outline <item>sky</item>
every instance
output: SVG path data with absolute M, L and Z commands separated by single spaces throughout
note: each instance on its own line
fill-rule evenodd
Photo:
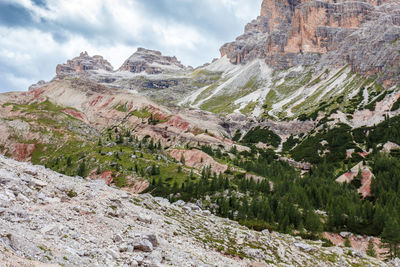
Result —
M 117 69 L 139 47 L 158 50 L 165 55 L 175 56 L 185 65 L 196 67 L 219 57 L 219 49 L 224 43 L 232 41 L 243 32 L 244 26 L 259 15 L 262 0 L 0 0 L 0 92 L 13 91 L 25 91 L 32 84 L 40 80 L 48 81 L 54 77 L 56 65 L 78 56 L 80 52 L 87 51 L 90 56 L 100 54 Z

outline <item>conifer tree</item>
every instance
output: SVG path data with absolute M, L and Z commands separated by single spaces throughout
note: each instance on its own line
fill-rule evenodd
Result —
M 368 248 L 366 252 L 368 256 L 372 257 L 376 257 L 376 253 L 374 247 L 373 240 L 371 237 L 368 244 Z
M 382 233 L 382 241 L 387 244 L 386 245 L 389 249 L 388 257 L 391 258 L 395 258 L 399 256 L 400 235 L 400 226 L 398 222 L 393 218 L 389 217 L 388 221 L 385 224 L 385 226 Z
M 183 153 L 181 155 L 180 161 L 184 166 L 185 164 L 185 159 Z
M 344 246 L 347 247 L 351 247 L 351 243 L 348 236 L 347 235 L 344 242 Z
M 67 167 L 71 167 L 72 163 L 72 161 L 70 155 L 67 159 Z
M 79 165 L 77 173 L 78 176 L 83 177 L 85 176 L 86 168 L 85 162 L 83 160 L 82 163 Z

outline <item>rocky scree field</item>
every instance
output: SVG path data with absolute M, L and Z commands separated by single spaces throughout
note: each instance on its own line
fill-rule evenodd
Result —
M 256 232 L 227 219 L 219 218 L 193 204 L 180 201 L 172 204 L 166 199 L 153 197 L 149 195 L 136 195 L 108 186 L 101 180 L 96 181 L 62 175 L 42 167 L 16 161 L 0 156 L 1 189 L 0 194 L 0 220 L 2 226 L 0 232 L 0 263 L 4 266 L 49 266 L 44 263 L 54 266 L 208 266 L 275 266 L 279 265 L 318 266 L 340 266 L 344 265 L 379 266 L 393 266 L 359 254 L 350 248 L 321 248 L 321 243 L 304 240 L 290 236 L 268 231 Z

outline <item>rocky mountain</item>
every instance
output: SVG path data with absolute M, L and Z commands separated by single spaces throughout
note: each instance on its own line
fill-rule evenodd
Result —
M 162 56 L 161 52 L 157 51 L 149 50 L 143 48 L 139 48 L 136 53 L 135 53 L 125 61 L 119 70 L 122 71 L 128 71 L 134 73 L 138 73 L 145 72 L 148 74 L 158 74 L 167 71 L 168 69 L 175 70 L 183 70 L 186 68 L 175 57 Z
M 0 153 L 10 158 L 44 166 L 40 167 L 0 158 L 0 220 L 1 264 L 38 265 L 36 261 L 69 266 L 165 266 L 212 266 L 306 266 L 389 265 L 380 260 L 396 257 L 400 238 L 397 234 L 400 226 L 400 185 L 398 181 L 400 166 L 400 68 L 400 6 L 398 1 L 358 1 L 264 0 L 259 17 L 247 25 L 244 34 L 221 48 L 221 58 L 195 69 L 182 65 L 176 57 L 164 56 L 161 52 L 140 48 L 116 70 L 101 56 L 90 56 L 85 52 L 57 67 L 54 79 L 48 82 L 40 81 L 27 91 L 0 94 Z
M 153 197 L 147 194 L 143 195 L 132 194 L 108 186 L 103 182 L 62 175 L 41 167 L 14 161 L 0 156 L 1 187 L 0 192 L 0 221 L 2 226 L 0 230 L 0 265 L 5 266 L 51 266 L 90 266 L 275 266 L 279 265 L 324 266 L 337 266 L 361 264 L 372 266 L 395 266 L 395 262 L 386 264 L 348 248 L 323 248 L 320 242 L 312 242 L 273 232 L 256 232 L 241 226 L 235 222 L 217 217 L 202 209 L 196 205 L 179 201 L 171 204 L 167 199 Z M 339 259 L 336 264 L 331 259 Z
M 221 47 L 221 59 L 205 68 L 210 70 L 223 73 L 216 84 L 200 89 L 181 103 L 219 113 L 239 112 L 265 118 L 295 118 L 303 114 L 308 116 L 320 110 L 318 104 L 326 102 L 329 107 L 328 113 L 338 108 L 345 113 L 362 108 L 361 104 L 372 103 L 376 95 L 385 93 L 383 89 L 399 90 L 400 56 L 399 52 L 400 24 L 399 1 L 266 1 L 262 2 L 261 15 L 245 27 L 245 33 L 234 41 Z M 346 108 L 354 105 L 351 100 L 357 93 L 366 89 L 364 102 L 354 107 Z
M 398 67 L 400 59 L 396 46 L 392 44 L 400 38 L 400 9 L 397 1 L 308 1 L 286 1 L 264 0 L 262 4 L 260 16 L 246 26 L 244 35 L 238 37 L 235 42 L 224 45 L 221 49 L 221 56 L 227 56 L 232 64 L 243 64 L 259 58 L 265 59 L 266 64 L 276 69 L 286 69 L 297 65 L 308 66 L 321 62 L 324 66 L 341 65 L 339 66 L 350 65 L 352 70 L 360 74 L 382 74 L 380 82 L 388 86 L 398 83 Z
M 101 56 L 97 55 L 92 57 L 89 56 L 87 52 L 82 52 L 79 57 L 77 57 L 71 60 L 68 60 L 66 64 L 61 64 L 57 66 L 56 71 L 57 78 L 62 78 L 68 76 L 73 76 L 82 74 L 82 75 L 90 71 L 101 70 L 109 71 L 113 71 L 113 68 L 110 63 Z

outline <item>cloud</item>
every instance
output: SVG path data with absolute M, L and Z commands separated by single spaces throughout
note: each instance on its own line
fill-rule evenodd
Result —
M 0 91 L 26 90 L 29 85 L 41 79 L 48 80 L 54 76 L 56 65 L 76 56 L 82 51 L 88 51 L 90 55 L 101 54 L 117 68 L 139 47 L 159 50 L 168 55 L 175 55 L 186 65 L 198 66 L 219 56 L 219 47 L 224 43 L 232 40 L 242 33 L 244 25 L 258 15 L 262 0 L 162 0 L 67 0 L 0 0 Z

